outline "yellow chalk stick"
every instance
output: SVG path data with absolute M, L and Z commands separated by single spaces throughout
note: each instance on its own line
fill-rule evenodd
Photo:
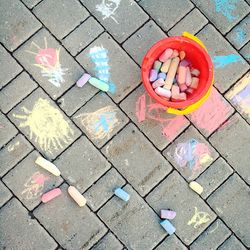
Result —
M 200 195 L 203 191 L 203 187 L 198 183 L 194 181 L 192 181 L 189 183 L 189 187 L 193 190 Z
M 73 186 L 69 186 L 68 191 L 69 194 L 75 201 L 80 207 L 82 207 L 86 204 L 86 200 L 80 192 Z
M 45 169 L 56 176 L 60 176 L 60 170 L 52 163 L 40 156 L 36 159 L 35 163 L 41 167 Z

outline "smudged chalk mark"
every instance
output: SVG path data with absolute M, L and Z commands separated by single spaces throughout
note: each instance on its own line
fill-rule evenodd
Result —
M 216 12 L 220 13 L 225 16 L 228 20 L 230 22 L 234 21 L 235 20 L 239 17 L 238 15 L 236 16 L 232 13 L 235 11 L 238 0 L 214 0 Z
M 230 54 L 229 55 L 221 56 L 213 56 L 212 58 L 215 68 L 223 68 L 228 65 L 233 63 L 240 62 L 244 62 L 244 60 L 240 55 Z
M 13 151 L 16 147 L 20 145 L 20 142 L 18 141 L 13 145 L 9 145 L 7 149 L 9 153 L 10 152 Z
M 241 45 L 244 41 L 246 37 L 246 34 L 242 28 L 238 27 L 235 31 L 236 31 L 236 37 L 235 39 L 238 44 Z

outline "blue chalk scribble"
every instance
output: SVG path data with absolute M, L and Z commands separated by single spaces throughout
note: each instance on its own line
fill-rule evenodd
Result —
M 246 35 L 242 28 L 238 27 L 235 31 L 236 31 L 236 37 L 235 39 L 238 44 L 241 45 L 244 41 L 246 37 Z
M 239 17 L 234 15 L 233 14 L 234 10 L 236 9 L 236 5 L 238 1 L 239 0 L 214 0 L 216 11 L 217 12 L 222 14 L 223 15 L 231 22 L 237 19 Z
M 213 56 L 213 58 L 212 58 L 215 68 L 223 68 L 228 65 L 232 63 L 239 62 L 244 62 L 244 60 L 241 56 L 234 54 L 228 54 L 230 55 L 220 56 Z

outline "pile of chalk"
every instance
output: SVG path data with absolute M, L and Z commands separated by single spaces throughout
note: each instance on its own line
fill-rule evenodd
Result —
M 154 63 L 153 67 L 150 71 L 149 80 L 152 84 L 155 93 L 167 100 L 176 101 L 183 101 L 187 99 L 187 95 L 192 94 L 194 90 L 198 88 L 200 71 L 192 67 L 191 63 L 187 60 L 185 60 L 186 54 L 184 51 L 179 51 L 167 48 Z

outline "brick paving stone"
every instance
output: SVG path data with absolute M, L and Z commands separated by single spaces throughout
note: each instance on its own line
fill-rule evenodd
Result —
M 74 114 L 73 119 L 74 121 L 79 127 L 97 147 L 101 147 L 114 135 L 123 127 L 128 123 L 128 119 L 125 115 L 110 99 L 106 94 L 99 94 L 93 98 L 84 106 L 76 113 Z
M 91 143 L 86 137 L 81 137 L 69 148 L 61 155 L 56 159 L 55 164 L 60 170 L 61 174 L 68 183 L 69 184 L 74 186 L 82 193 L 104 174 L 110 167 L 110 163 L 105 159 Z
M 214 161 L 218 158 L 218 154 L 193 126 L 191 126 L 182 134 L 169 146 L 164 150 L 163 154 L 173 165 L 181 174 L 187 181 L 193 180 L 209 167 L 213 161 Z M 184 143 L 190 143 L 190 140 L 194 140 L 193 139 L 197 141 L 200 146 L 196 146 L 196 148 L 191 150 L 191 160 L 184 160 L 190 157 L 186 151 L 188 150 L 188 146 L 181 144 Z M 205 157 L 206 154 L 208 158 L 201 163 L 202 157 Z M 187 162 L 183 167 L 182 162 L 187 161 Z M 188 161 L 189 161 L 191 165 L 190 167 Z M 193 163 L 190 161 L 194 161 Z
M 98 219 L 96 215 L 91 212 L 87 206 L 79 207 L 69 195 L 66 190 L 68 186 L 65 184 L 61 185 L 62 192 L 61 196 L 60 196 L 46 204 L 42 204 L 34 210 L 34 214 L 43 225 L 59 243 L 63 248 L 68 249 L 89 249 L 100 239 L 104 236 L 107 231 L 107 229 L 102 222 Z M 56 211 L 56 213 L 51 213 L 52 211 Z
M 107 2 L 100 0 L 91 0 L 93 1 L 85 0 L 80 0 L 102 24 L 105 28 L 118 42 L 122 42 L 129 36 L 145 22 L 148 18 L 147 14 L 139 7 L 137 3 L 132 0 L 115 1 L 111 1 Z
M 250 175 L 248 165 L 249 159 L 249 155 L 250 139 L 249 141 L 250 128 L 248 124 L 236 113 L 229 121 L 210 138 L 210 141 L 234 169 L 244 178 L 246 182 L 250 183 Z
M 26 72 L 23 72 L 9 84 L 4 88 L 1 90 L 0 95 L 0 108 L 2 112 L 6 113 L 29 94 L 37 87 L 37 85 L 29 76 Z
M 218 245 L 219 247 L 231 234 L 230 230 L 229 230 L 221 220 L 217 219 L 213 224 L 209 226 L 209 228 L 204 231 L 194 243 L 190 246 L 190 250 L 209 249 L 218 249 Z
M 121 107 L 126 113 L 140 129 L 152 142 L 158 149 L 162 150 L 172 141 L 189 125 L 189 121 L 183 116 L 177 116 L 165 113 L 166 108 L 159 105 L 147 94 L 142 84 L 141 86 L 134 91 L 125 99 L 124 99 L 120 105 Z
M 62 42 L 64 45 L 73 56 L 77 55 L 79 52 L 87 46 L 97 37 L 104 31 L 103 27 L 92 17 L 90 17 L 85 21 L 71 33 L 65 38 L 64 38 Z
M 151 20 L 147 23 L 129 38 L 127 39 L 123 45 L 123 47 L 133 58 L 137 63 L 141 65 L 142 63 L 143 58 L 146 53 L 150 48 L 152 46 L 157 42 L 162 39 L 167 37 L 165 33 L 156 25 L 154 21 Z
M 117 197 L 113 197 L 110 201 L 101 208 L 98 214 L 101 218 L 107 225 L 125 245 L 129 249 L 137 250 L 138 249 L 151 249 L 155 246 L 164 238 L 165 234 L 159 223 L 160 221 L 158 217 L 148 205 L 133 189 L 130 185 L 126 185 L 124 190 L 130 194 L 130 199 L 127 203 L 123 201 Z
M 133 124 L 129 124 L 116 136 L 104 147 L 102 151 L 112 163 L 119 171 L 138 192 L 143 196 L 147 194 L 152 188 L 170 172 L 172 168 L 168 162 L 161 155 L 142 134 Z
M 24 159 L 13 169 L 3 178 L 3 182 L 9 187 L 22 203 L 30 210 L 34 209 L 41 201 L 41 195 L 56 187 L 58 187 L 63 181 L 61 177 L 57 177 L 51 174 L 36 164 L 35 163 L 36 158 L 40 155 L 35 151 L 30 154 Z
M 136 87 L 141 81 L 140 76 L 140 69 L 119 46 L 106 32 L 97 39 L 92 43 L 77 56 L 77 59 L 82 66 L 92 75 L 104 80 L 110 79 L 108 81 L 113 83 L 116 88 L 112 93 L 108 93 L 117 104 L 120 101 Z M 102 60 L 101 65 L 99 61 L 95 63 L 91 60 L 93 59 L 89 56 L 91 51 L 92 56 L 99 57 L 99 60 Z M 105 50 L 107 51 L 100 54 L 93 54 L 101 50 Z M 107 60 L 107 65 L 102 65 L 105 64 L 103 61 Z M 103 72 L 105 74 L 103 77 Z
M 170 209 L 175 210 L 177 214 L 175 218 L 170 222 L 175 226 L 177 235 L 184 243 L 188 245 L 192 243 L 204 230 L 208 225 L 212 223 L 216 216 L 212 211 L 206 204 L 195 192 L 190 189 L 184 179 L 175 171 L 174 171 L 160 184 L 147 196 L 146 200 L 155 211 L 160 214 L 160 209 Z M 200 219 L 198 218 L 200 215 Z
M 0 76 L 0 89 L 4 86 L 13 78 L 19 73 L 23 70 L 22 69 L 21 67 L 12 57 L 5 49 L 0 43 L 0 66 L 2 74 L 1 72 Z
M 190 1 L 186 0 L 178 0 L 172 1 L 158 0 L 141 0 L 139 3 L 150 15 L 165 31 L 167 31 L 172 27 L 193 8 L 193 4 Z
M 233 48 L 211 24 L 207 24 L 198 34 L 198 37 L 202 40 L 207 48 L 210 55 L 213 61 L 215 69 L 214 76 L 215 76 L 214 81 L 215 85 L 221 93 L 225 92 L 228 88 L 238 80 L 240 76 L 244 74 L 249 68 L 249 66 L 247 63 Z
M 17 130 L 14 126 L 0 111 L 0 148 L 4 145 L 19 132 Z
M 57 246 L 56 242 L 52 239 L 46 231 L 40 226 L 36 220 L 32 219 L 28 216 L 28 212 L 21 204 L 21 203 L 14 198 L 3 207 L 1 208 L 0 213 L 0 232 L 1 230 L 0 239 L 0 249 L 39 249 L 54 250 Z
M 0 29 L 0 41 L 8 50 L 12 51 L 14 50 L 29 37 L 37 31 L 41 27 L 41 23 L 36 19 L 32 13 L 28 11 L 28 10 L 21 1 L 15 0 L 11 0 L 7 1 L 1 0 L 0 5 L 1 14 Z
M 209 97 L 199 108 L 189 115 L 188 116 L 193 124 L 201 131 L 201 133 L 207 137 L 217 129 L 227 120 L 229 116 L 233 114 L 234 110 L 230 105 L 223 97 L 214 87 Z
M 22 1 L 27 7 L 31 9 L 40 2 L 44 0 L 22 0 Z
M 17 59 L 53 99 L 57 99 L 59 97 L 80 78 L 84 71 L 63 47 L 54 39 L 49 32 L 43 29 L 32 37 L 22 46 L 13 54 Z
M 196 8 L 195 8 L 188 14 L 179 22 L 167 33 L 171 36 L 178 36 L 182 35 L 182 32 L 186 31 L 192 34 L 195 34 L 203 27 L 208 23 L 208 21 L 200 11 Z
M 225 95 L 225 96 L 238 111 L 250 124 L 250 118 L 249 101 L 250 81 L 250 72 L 249 72 L 237 82 Z
M 183 243 L 174 235 L 170 235 L 172 236 L 168 236 L 157 248 L 154 249 L 156 250 L 160 250 L 173 249 L 173 246 L 175 250 L 187 250 L 187 249 Z
M 238 236 L 247 247 L 250 247 L 250 231 L 249 233 L 250 214 L 246 211 L 248 211 L 250 206 L 250 202 L 249 197 L 250 189 L 240 178 L 237 174 L 232 175 L 221 187 L 208 198 L 208 203 L 233 232 Z
M 123 248 L 122 244 L 117 240 L 113 234 L 109 232 L 109 233 L 102 238 L 92 249 L 93 250 L 122 250 Z
M 125 184 L 126 181 L 123 178 L 113 167 L 109 171 L 94 184 L 84 193 L 84 197 L 87 199 L 87 203 L 93 211 L 95 211 L 101 207 L 106 201 L 114 195 L 114 189 L 121 187 Z
M 33 12 L 42 22 L 57 38 L 61 39 L 64 37 L 76 27 L 89 16 L 88 11 L 76 0 L 56 0 L 58 1 L 50 0 L 44 0 L 36 6 L 33 10 Z
M 1 182 L 3 181 L 0 181 L 0 191 L 1 189 L 0 196 L 0 206 L 1 208 L 4 204 L 5 203 L 12 197 L 12 195 L 8 188 Z
M 196 5 L 207 17 L 220 31 L 223 34 L 227 33 L 231 28 L 235 25 L 248 13 L 250 9 L 249 7 L 244 0 L 236 0 L 231 1 L 227 0 L 220 1 L 222 0 L 192 0 Z
M 250 40 L 250 14 L 245 18 L 227 34 L 226 38 L 238 49 L 239 49 Z
M 223 243 L 218 249 L 219 250 L 244 250 L 246 249 L 242 243 L 234 236 L 233 235 Z
M 246 60 L 250 63 L 250 52 L 249 54 L 250 48 L 250 42 L 248 42 L 240 51 L 240 52 Z
M 0 177 L 1 177 L 27 155 L 33 148 L 29 141 L 27 141 L 23 135 L 19 134 L 16 137 L 8 143 L 0 152 L 0 157 L 1 161 L 0 168 Z
M 25 99 L 8 114 L 9 117 L 36 147 L 41 152 L 50 159 L 54 159 L 58 155 L 66 148 L 77 138 L 80 136 L 80 132 L 74 124 L 62 113 L 51 99 L 38 87 L 29 97 Z
M 230 176 L 233 172 L 232 168 L 227 164 L 223 158 L 219 158 L 213 163 L 211 165 L 208 169 L 199 176 L 196 180 L 203 188 L 204 189 L 201 195 L 201 197 L 205 199 L 217 188 Z

